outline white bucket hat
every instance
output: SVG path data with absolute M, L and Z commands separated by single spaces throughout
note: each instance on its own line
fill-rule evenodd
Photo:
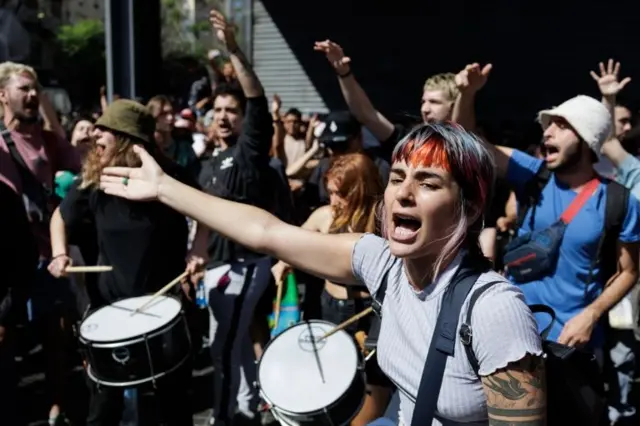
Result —
M 612 119 L 610 114 L 606 107 L 599 101 L 591 97 L 584 95 L 578 95 L 551 109 L 538 112 L 538 120 L 541 124 L 544 131 L 551 123 L 552 117 L 559 117 L 565 119 L 594 152 L 599 156 L 601 147 L 610 135 L 612 130 Z

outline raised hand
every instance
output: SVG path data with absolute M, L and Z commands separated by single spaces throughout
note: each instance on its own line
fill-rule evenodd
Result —
M 349 72 L 351 59 L 345 56 L 341 46 L 329 40 L 316 42 L 313 50 L 325 53 L 328 60 L 338 74 L 343 75 Z
M 117 167 L 108 167 L 103 170 L 100 183 L 100 189 L 108 194 L 132 200 L 144 201 L 157 199 L 159 186 L 164 176 L 164 172 L 150 154 L 138 144 L 133 147 L 134 152 L 138 155 L 142 163 L 141 167 L 137 168 Z
M 600 62 L 599 66 L 600 74 L 593 71 L 589 73 L 597 83 L 603 97 L 615 96 L 632 80 L 629 76 L 620 81 L 619 80 L 620 62 L 616 62 L 612 59 L 609 59 L 606 68 L 603 62 Z
M 282 104 L 280 97 L 276 94 L 273 95 L 272 104 L 272 113 L 275 114 L 279 114 Z
M 216 10 L 212 9 L 209 14 L 209 20 L 216 35 L 219 40 L 223 43 L 230 49 L 235 49 L 237 46 L 233 29 L 233 26 L 229 24 L 223 14 Z
M 482 68 L 478 63 L 474 63 L 468 65 L 456 75 L 455 80 L 457 86 L 461 92 L 471 93 L 475 93 L 484 87 L 485 84 L 492 69 L 492 64 L 487 64 Z

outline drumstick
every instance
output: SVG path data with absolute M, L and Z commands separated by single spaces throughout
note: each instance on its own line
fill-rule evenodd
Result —
M 163 295 L 169 291 L 173 286 L 179 282 L 189 274 L 189 272 L 185 271 L 162 288 L 152 295 L 152 296 L 148 301 L 138 308 L 134 310 L 131 314 L 131 316 L 142 311 L 159 297 Z
M 113 266 L 101 265 L 96 266 L 70 266 L 65 269 L 65 272 L 70 273 L 83 273 L 104 272 L 108 272 L 113 270 Z
M 283 280 L 279 279 L 277 283 L 277 292 L 275 305 L 274 310 L 274 328 L 277 329 L 279 323 L 280 309 L 281 302 L 282 296 Z
M 333 329 L 322 336 L 317 340 L 319 341 L 324 339 L 345 328 L 358 320 L 369 314 L 373 311 L 373 307 L 369 307 L 340 324 Z

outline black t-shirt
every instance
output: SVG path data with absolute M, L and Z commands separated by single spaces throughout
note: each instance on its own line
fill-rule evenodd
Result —
M 274 198 L 273 202 L 272 213 L 281 220 L 288 223 L 293 224 L 295 219 L 293 198 L 286 174 L 286 170 L 283 163 L 277 157 L 272 157 L 270 160 L 270 166 L 272 171 L 271 178 Z
M 109 195 L 93 188 L 79 189 L 79 180 L 70 189 L 60 206 L 61 214 L 69 233 L 77 232 L 78 228 L 86 225 L 86 218 L 91 217 L 95 226 L 98 245 L 98 265 L 113 265 L 113 271 L 99 274 L 97 278 L 98 292 L 93 295 L 98 300 L 91 300 L 93 308 L 124 298 L 139 296 L 155 292 L 184 271 L 187 252 L 187 244 L 188 232 L 186 218 L 182 215 L 158 202 L 136 202 Z M 197 188 L 197 185 L 182 168 L 175 164 L 163 167 L 167 173 L 181 181 Z
M 262 96 L 255 98 L 248 98 L 242 133 L 234 145 L 212 157 L 204 163 L 199 180 L 202 187 L 208 192 L 216 196 L 233 201 L 251 205 L 270 211 L 273 200 L 273 189 L 271 185 L 273 170 L 270 166 L 269 152 L 273 135 L 273 124 L 266 97 Z M 259 255 L 215 232 L 211 232 L 208 247 L 209 262 L 208 269 L 222 264 L 235 262 L 242 259 L 250 259 Z M 227 214 L 224 212 L 212 212 L 212 214 Z M 238 222 L 238 226 L 244 225 Z
M 332 158 L 326 157 L 321 159 L 309 178 L 305 186 L 305 191 L 310 204 L 314 207 L 326 205 L 329 203 L 329 197 L 324 180 L 325 175 L 331 166 Z M 387 184 L 389 178 L 390 168 L 389 162 L 383 157 L 378 149 L 374 148 L 364 149 L 364 153 L 369 156 L 377 167 L 381 178 L 383 187 Z

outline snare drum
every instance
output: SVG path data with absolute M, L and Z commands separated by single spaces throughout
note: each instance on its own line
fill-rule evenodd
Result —
M 334 324 L 323 321 L 313 320 L 297 324 L 284 331 L 268 343 L 258 364 L 257 386 L 262 398 L 270 405 L 273 415 L 282 425 L 293 426 L 314 424 L 339 426 L 348 424 L 361 409 L 365 394 L 365 382 L 361 357 L 352 337 L 346 331 L 340 331 L 325 339 L 317 341 L 321 336 L 335 328 Z
M 80 324 L 79 337 L 86 357 L 88 374 L 91 379 L 101 385 L 115 387 L 130 387 L 152 382 L 170 373 L 182 365 L 190 355 L 191 344 L 189 332 L 180 301 L 174 297 L 160 296 L 142 311 L 132 315 L 135 309 L 149 301 L 152 295 L 121 300 L 94 311 Z

